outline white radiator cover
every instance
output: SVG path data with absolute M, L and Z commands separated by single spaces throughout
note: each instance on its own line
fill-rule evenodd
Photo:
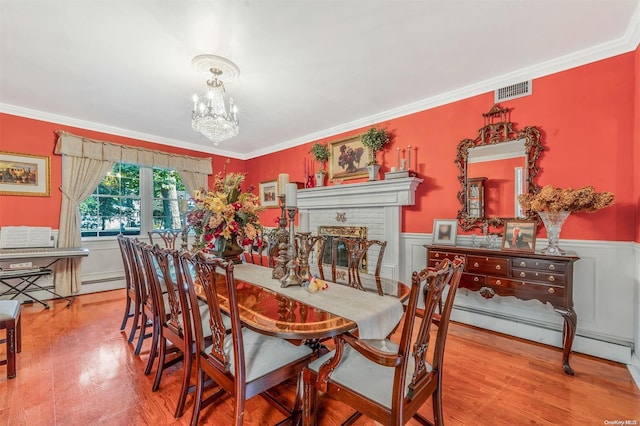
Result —
M 415 190 L 422 180 L 418 178 L 401 178 L 395 179 L 303 189 L 298 191 L 297 201 L 299 210 L 309 210 L 309 217 L 310 229 L 313 235 L 317 235 L 318 226 L 367 226 L 367 238 L 388 241 L 383 259 L 381 275 L 390 278 L 399 279 L 400 240 L 402 225 L 402 206 L 413 205 L 415 201 Z M 315 263 L 317 259 L 312 255 L 310 259 L 310 263 Z

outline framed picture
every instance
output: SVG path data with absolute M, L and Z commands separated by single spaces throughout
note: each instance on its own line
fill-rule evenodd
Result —
M 502 250 L 508 251 L 529 252 L 535 252 L 536 229 L 537 225 L 536 221 L 506 221 L 504 231 L 502 246 Z
M 329 143 L 330 154 L 329 161 L 329 179 L 351 179 L 368 176 L 367 165 L 370 160 L 370 153 L 363 145 L 359 135 Z
M 271 181 L 261 182 L 259 185 L 259 196 L 260 202 L 263 207 L 270 208 L 278 208 L 278 183 L 276 179 Z
M 456 238 L 457 234 L 457 219 L 434 219 L 433 244 L 450 245 L 455 245 Z
M 50 196 L 50 158 L 47 156 L 40 156 L 7 152 L 0 152 L 0 194 L 7 195 L 36 196 Z

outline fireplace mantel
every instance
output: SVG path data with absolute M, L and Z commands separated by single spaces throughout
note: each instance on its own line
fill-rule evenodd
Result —
M 362 207 L 378 206 L 376 207 L 413 205 L 415 201 L 415 191 L 417 187 L 424 180 L 415 178 L 403 178 L 347 184 L 319 187 L 299 190 L 297 197 L 299 209 Z
M 322 226 L 367 226 L 367 238 L 388 241 L 383 259 L 381 274 L 386 277 L 399 279 L 400 235 L 402 228 L 402 207 L 415 204 L 415 193 L 417 186 L 424 180 L 417 178 L 399 178 L 386 180 L 328 186 L 298 190 L 297 197 L 298 209 L 309 210 L 310 228 L 313 232 Z M 312 256 L 311 263 L 315 261 Z

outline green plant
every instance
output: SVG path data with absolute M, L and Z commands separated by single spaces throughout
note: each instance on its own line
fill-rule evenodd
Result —
M 376 153 L 384 148 L 384 147 L 390 140 L 389 134 L 385 128 L 380 128 L 372 127 L 366 132 L 361 136 L 361 140 L 364 147 L 368 148 L 371 154 L 371 159 L 368 165 L 377 164 Z
M 317 142 L 312 145 L 310 152 L 316 161 L 318 161 L 321 165 L 321 170 L 319 170 L 319 173 L 326 173 L 325 169 L 324 171 L 325 164 L 328 160 L 330 156 L 330 152 L 328 146 Z

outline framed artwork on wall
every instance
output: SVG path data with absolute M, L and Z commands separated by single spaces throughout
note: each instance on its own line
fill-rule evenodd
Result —
M 359 135 L 329 143 L 330 154 L 329 163 L 329 179 L 351 179 L 368 176 L 367 165 L 370 160 L 370 153 L 363 145 Z
M 433 238 L 433 244 L 448 245 L 455 245 L 456 238 L 457 234 L 457 219 L 434 219 Z
M 509 251 L 528 252 L 533 253 L 535 250 L 535 246 L 537 222 L 535 221 L 506 221 L 504 229 L 504 232 L 502 244 L 502 250 Z
M 259 185 L 259 199 L 262 206 L 268 208 L 278 208 L 278 183 L 276 179 L 271 181 L 261 182 Z
M 38 156 L 29 154 L 25 154 L 6 152 L 0 152 L 0 194 L 7 195 L 34 196 L 50 196 L 50 158 L 47 156 Z

